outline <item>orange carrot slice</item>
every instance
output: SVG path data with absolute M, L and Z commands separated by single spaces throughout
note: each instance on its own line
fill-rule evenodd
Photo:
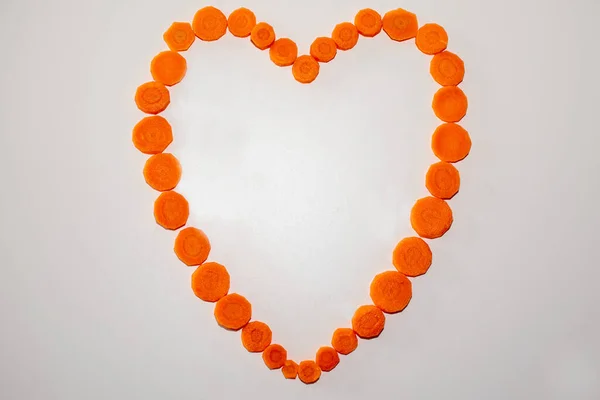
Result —
M 432 107 L 436 116 L 444 122 L 458 122 L 466 115 L 468 106 L 468 101 L 466 96 L 462 90 L 455 86 L 447 86 L 439 89 L 435 94 L 432 103 Z
M 177 256 L 182 262 L 188 266 L 195 266 L 203 264 L 207 259 L 211 249 L 210 243 L 203 231 L 193 227 L 189 227 L 180 231 L 175 239 L 174 250 Z
M 206 262 L 196 268 L 191 277 L 191 286 L 195 295 L 202 300 L 208 302 L 215 302 L 227 295 L 230 287 L 230 276 L 227 270 L 223 265 L 213 262 Z
M 448 40 L 447 32 L 440 25 L 433 23 L 428 23 L 419 28 L 416 37 L 416 45 L 420 51 L 425 54 L 432 55 L 442 52 L 447 48 Z
M 292 72 L 294 77 L 298 82 L 306 84 L 314 81 L 319 73 L 319 64 L 312 56 L 308 55 L 302 55 L 296 59 L 294 63 L 292 68 Z
M 376 11 L 370 8 L 366 8 L 359 11 L 356 15 L 354 20 L 354 24 L 360 34 L 366 37 L 373 37 L 380 33 L 382 26 L 382 19 L 380 14 Z
M 180 228 L 186 224 L 189 214 L 189 205 L 185 197 L 178 193 L 173 191 L 168 191 L 160 194 L 154 204 L 154 214 L 156 222 L 165 229 L 175 230 Z
M 296 379 L 298 372 L 298 364 L 291 360 L 286 360 L 281 370 L 283 375 L 286 379 Z
M 393 264 L 398 271 L 406 276 L 415 277 L 425 274 L 431 265 L 432 261 L 432 253 L 430 247 L 422 238 L 412 236 L 414 237 L 407 237 L 401 240 L 394 249 L 392 259 Z
M 256 24 L 256 18 L 254 13 L 250 10 L 246 8 L 242 7 L 233 11 L 229 16 L 227 20 L 227 23 L 229 30 L 234 36 L 243 38 L 244 37 L 248 37 L 251 33 Z
M 328 372 L 334 369 L 338 365 L 340 360 L 339 356 L 337 352 L 334 348 L 328 346 L 324 346 L 319 348 L 316 354 L 316 363 L 322 371 Z
M 186 22 L 174 22 L 169 28 L 163 35 L 163 38 L 170 50 L 175 51 L 185 51 L 189 49 L 193 43 L 195 39 L 195 35 L 190 24 Z
M 348 328 L 339 328 L 334 331 L 332 338 L 331 343 L 334 349 L 339 353 L 345 355 L 349 354 L 357 348 L 358 344 L 358 339 L 355 333 L 352 329 Z
M 270 58 L 272 62 L 281 67 L 288 66 L 292 65 L 297 58 L 298 50 L 296 43 L 290 39 L 286 38 L 281 38 L 276 40 L 270 47 L 269 52 Z
M 336 47 L 341 50 L 345 51 L 353 48 L 357 43 L 359 35 L 358 32 L 357 27 L 353 24 L 349 22 L 344 22 L 335 26 L 335 27 L 332 33 L 332 38 L 336 44 Z
M 155 154 L 163 152 L 173 141 L 172 128 L 166 119 L 160 116 L 148 116 L 139 121 L 133 128 L 132 137 L 132 141 L 135 147 L 143 153 L 148 154 Z
M 227 27 L 227 19 L 223 13 L 218 9 L 212 6 L 207 6 L 197 11 L 192 22 L 192 28 L 196 36 L 203 41 L 214 41 L 219 39 L 226 33 Z
M 371 305 L 363 305 L 356 310 L 352 320 L 352 328 L 357 335 L 362 338 L 373 338 L 379 336 L 384 328 L 385 322 L 385 317 L 382 311 L 378 307 Z
M 274 30 L 272 26 L 264 22 L 260 22 L 254 26 L 251 32 L 251 40 L 254 45 L 260 50 L 264 50 L 268 48 L 272 45 L 275 40 L 275 34 Z
M 389 11 L 383 16 L 382 23 L 383 29 L 392 40 L 399 41 L 407 40 L 415 37 L 418 30 L 418 23 L 416 15 L 403 9 L 399 8 L 394 10 Z
M 278 369 L 282 367 L 287 359 L 287 352 L 284 347 L 278 344 L 271 344 L 264 350 L 262 355 L 265 365 L 270 369 Z
M 374 304 L 386 313 L 396 313 L 402 311 L 408 304 L 412 297 L 412 285 L 409 279 L 404 275 L 396 271 L 386 271 L 375 276 L 370 286 L 370 296 Z
M 443 52 L 436 54 L 432 59 L 430 63 L 430 73 L 431 75 L 437 83 L 443 86 L 457 86 L 463 81 L 465 72 L 464 62 L 454 53 L 447 51 L 443 51 Z
M 444 162 L 438 162 L 430 166 L 426 175 L 426 186 L 432 196 L 442 199 L 450 199 L 459 191 L 460 183 L 460 176 L 459 172 L 452 164 Z
M 311 360 L 306 360 L 299 363 L 298 369 L 298 376 L 301 381 L 306 384 L 311 384 L 315 382 L 320 378 L 321 374 L 321 370 L 315 362 Z
M 250 321 L 252 308 L 250 302 L 243 296 L 236 293 L 232 293 L 225 296 L 218 300 L 215 306 L 214 315 L 219 325 L 223 328 L 236 331 L 244 327 Z
M 462 160 L 469 154 L 472 144 L 469 134 L 464 128 L 457 124 L 451 123 L 446 123 L 437 127 L 432 136 L 432 149 L 434 153 L 441 161 L 450 162 L 456 162 Z
M 143 171 L 144 178 L 148 185 L 154 189 L 160 191 L 166 191 L 174 189 L 180 181 L 181 175 L 181 166 L 178 160 L 171 153 L 160 153 L 151 156 L 146 162 Z
M 187 68 L 186 59 L 177 52 L 168 50 L 170 51 L 164 51 L 155 56 L 151 62 L 151 73 L 154 80 L 168 86 L 172 86 L 180 82 L 185 75 Z
M 272 336 L 272 331 L 268 325 L 259 321 L 252 321 L 245 326 L 242 330 L 241 337 L 243 346 L 250 352 L 262 352 L 271 344 Z
M 161 82 L 148 82 L 141 85 L 137 88 L 135 96 L 135 101 L 138 108 L 143 112 L 150 114 L 157 114 L 165 110 L 170 103 L 170 95 L 168 89 Z
M 337 53 L 337 49 L 336 44 L 334 40 L 328 37 L 317 37 L 313 42 L 310 47 L 310 53 L 317 61 L 326 63 L 334 59 Z
M 445 201 L 434 197 L 425 197 L 417 200 L 411 211 L 410 221 L 413 228 L 419 236 L 430 239 L 434 239 L 440 237 L 448 231 L 453 221 L 453 216 L 452 211 Z

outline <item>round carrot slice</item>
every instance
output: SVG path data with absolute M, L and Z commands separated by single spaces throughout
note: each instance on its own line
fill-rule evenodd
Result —
M 407 40 L 415 37 L 418 30 L 418 23 L 416 15 L 403 9 L 399 8 L 394 10 L 389 11 L 383 16 L 382 23 L 383 29 L 392 40 L 399 41 Z
M 318 74 L 320 69 L 319 64 L 312 56 L 308 55 L 302 55 L 296 59 L 293 65 L 292 70 L 293 75 L 296 80 L 301 83 L 309 83 L 313 82 L 316 78 Z
M 344 22 L 335 26 L 335 27 L 332 33 L 332 38 L 336 44 L 337 48 L 344 51 L 351 49 L 357 44 L 359 34 L 356 26 L 349 22 Z
M 463 81 L 465 72 L 464 62 L 454 53 L 447 51 L 443 51 L 443 52 L 436 54 L 432 59 L 430 63 L 430 73 L 431 75 L 437 83 L 443 86 L 457 86 Z
M 227 23 L 229 30 L 234 36 L 239 37 L 248 37 L 256 24 L 256 18 L 254 13 L 250 10 L 246 8 L 242 7 L 235 10 L 230 14 L 228 18 Z
M 433 197 L 425 197 L 417 200 L 411 211 L 410 221 L 413 228 L 419 236 L 430 239 L 434 239 L 440 237 L 448 231 L 453 221 L 453 216 L 452 211 L 447 203 L 443 200 Z
M 432 103 L 432 107 L 436 116 L 444 122 L 458 122 L 466 115 L 468 106 L 468 101 L 466 96 L 462 90 L 455 86 L 447 86 L 439 89 L 435 94 Z
M 362 338 L 373 338 L 379 336 L 384 328 L 385 322 L 385 317 L 382 311 L 378 307 L 371 305 L 363 305 L 357 309 L 352 319 L 352 328 L 357 335 Z
M 266 365 L 269 369 L 278 369 L 282 367 L 287 359 L 287 352 L 284 347 L 278 344 L 271 344 L 264 350 L 262 354 L 263 360 Z
M 161 193 L 154 203 L 154 214 L 156 222 L 165 229 L 175 230 L 180 228 L 186 224 L 189 214 L 189 205 L 185 197 L 178 193 L 173 191 L 168 191 Z
M 275 34 L 274 30 L 272 26 L 264 22 L 260 22 L 254 26 L 254 27 L 251 31 L 251 40 L 254 45 L 260 50 L 264 50 L 268 48 L 272 45 L 275 40 Z
M 174 250 L 177 256 L 182 262 L 188 266 L 195 266 L 203 264 L 207 259 L 211 249 L 210 243 L 203 231 L 193 227 L 189 227 L 180 231 L 175 239 Z
M 382 26 L 382 19 L 380 14 L 376 11 L 370 8 L 366 8 L 359 11 L 356 15 L 354 20 L 354 24 L 360 34 L 366 37 L 373 37 L 380 33 Z
M 269 51 L 270 59 L 278 66 L 284 67 L 285 66 L 289 66 L 293 64 L 297 58 L 298 50 L 296 43 L 290 39 L 286 38 L 281 38 L 276 40 L 270 47 Z
M 448 40 L 447 32 L 439 25 L 434 23 L 430 23 L 422 26 L 418 31 L 416 37 L 416 44 L 419 50 L 425 54 L 432 55 L 442 52 L 447 48 Z
M 194 293 L 197 297 L 204 301 L 211 302 L 215 302 L 227 295 L 230 287 L 230 276 L 227 270 L 223 265 L 213 262 L 207 262 L 197 267 L 193 273 L 191 279 L 191 286 Z
M 180 181 L 182 169 L 179 161 L 171 153 L 160 153 L 151 156 L 146 162 L 143 171 L 144 178 L 148 185 L 154 189 L 160 191 L 166 191 L 174 189 Z
M 143 153 L 148 154 L 155 154 L 163 152 L 171 143 L 173 139 L 172 128 L 166 119 L 160 116 L 148 116 L 139 121 L 133 128 L 132 137 L 132 141 L 135 147 Z
M 337 49 L 336 44 L 334 40 L 328 37 L 317 37 L 313 42 L 310 47 L 310 55 L 318 61 L 326 63 L 334 59 L 337 53 Z
M 355 333 L 352 329 L 348 328 L 339 328 L 334 331 L 332 338 L 331 343 L 334 349 L 339 353 L 345 355 L 349 354 L 357 348 L 358 344 L 358 339 Z
M 392 259 L 393 264 L 398 271 L 406 276 L 415 277 L 425 274 L 431 265 L 432 261 L 432 253 L 428 244 L 422 239 L 414 236 L 402 239 L 394 249 Z
M 339 356 L 337 352 L 334 348 L 328 346 L 324 346 L 319 348 L 316 354 L 316 363 L 322 371 L 328 372 L 334 369 L 338 365 L 340 360 Z
M 154 80 L 168 86 L 172 86 L 180 82 L 185 75 L 187 67 L 185 58 L 175 51 L 164 51 L 156 55 L 151 62 L 151 73 Z
M 170 95 L 168 89 L 161 82 L 148 82 L 141 85 L 137 88 L 135 96 L 135 101 L 138 108 L 143 112 L 150 114 L 157 114 L 165 110 L 170 103 Z
M 286 379 L 296 379 L 298 372 L 298 364 L 291 360 L 286 360 L 281 370 L 283 375 Z
M 321 374 L 321 370 L 315 362 L 311 360 L 306 360 L 299 363 L 298 369 L 298 376 L 301 381 L 306 384 L 311 384 L 315 382 L 320 378 Z
M 214 41 L 219 39 L 226 33 L 227 27 L 227 20 L 224 14 L 218 9 L 212 6 L 207 6 L 197 11 L 192 22 L 192 28 L 196 36 L 203 41 Z
M 432 196 L 442 199 L 450 199 L 459 191 L 460 183 L 460 176 L 459 172 L 452 164 L 444 162 L 439 162 L 431 165 L 426 175 L 426 186 Z
M 243 346 L 250 352 L 262 352 L 271 344 L 272 336 L 272 331 L 268 325 L 259 321 L 252 321 L 245 326 L 242 330 L 241 337 Z
M 409 279 L 404 275 L 396 271 L 386 271 L 375 276 L 370 286 L 370 296 L 374 304 L 386 313 L 396 313 L 402 311 L 408 304 L 412 297 L 412 285 Z
M 218 300 L 215 306 L 214 315 L 219 325 L 230 330 L 238 330 L 245 326 L 251 319 L 251 305 L 246 298 L 236 293 L 232 293 L 225 296 Z
M 175 51 L 184 51 L 188 50 L 193 43 L 195 39 L 195 35 L 190 24 L 186 22 L 174 22 L 169 28 L 163 35 L 163 38 L 170 50 Z
M 469 134 L 464 128 L 457 124 L 451 123 L 444 123 L 436 128 L 432 136 L 432 149 L 434 153 L 441 161 L 450 162 L 456 162 L 462 160 L 469 154 L 472 143 Z

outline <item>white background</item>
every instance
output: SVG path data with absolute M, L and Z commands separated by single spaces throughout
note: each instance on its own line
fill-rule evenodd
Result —
M 352 18 L 364 6 L 383 12 L 400 6 L 416 13 L 421 24 L 435 21 L 449 32 L 449 48 L 465 59 L 467 74 L 462 86 L 470 100 L 469 114 L 462 122 L 474 141 L 471 156 L 457 165 L 462 177 L 462 191 L 450 202 L 456 221 L 445 237 L 430 242 L 435 258 L 429 273 L 413 281 L 414 298 L 406 311 L 389 317 L 379 339 L 360 342 L 358 349 L 312 387 L 283 379 L 280 372 L 267 370 L 259 355 L 246 353 L 238 335 L 217 327 L 211 305 L 198 300 L 189 289 L 191 269 L 179 262 L 171 250 L 175 233 L 161 229 L 153 220 L 152 207 L 157 194 L 142 179 L 145 157 L 131 143 L 131 128 L 143 116 L 132 101 L 136 86 L 150 79 L 149 61 L 165 47 L 161 37 L 172 21 L 191 21 L 196 10 L 210 3 L 179 0 L 2 0 L 0 7 L 1 64 L 0 137 L 2 184 L 0 203 L 0 398 L 4 400 L 137 399 L 428 399 L 600 399 L 599 248 L 598 109 L 598 2 L 594 0 L 419 1 L 395 0 L 214 1 L 227 14 L 242 4 L 273 25 L 278 36 L 294 38 L 303 54 L 316 36 L 329 35 L 335 24 Z M 429 137 L 438 123 L 429 106 L 437 86 L 428 74 L 428 59 L 411 42 L 394 43 L 384 33 L 373 39 L 361 39 L 354 50 L 339 53 L 310 86 L 294 82 L 289 68 L 279 68 L 247 41 L 228 35 L 216 43 L 196 42 L 187 54 L 188 74 L 172 91 L 172 104 L 164 114 L 173 125 L 175 140 L 169 150 L 181 160 L 184 175 L 178 190 L 191 201 L 190 224 L 205 230 L 214 245 L 210 258 L 229 267 L 233 291 L 249 297 L 255 318 L 271 325 L 274 342 L 284 344 L 293 360 L 312 359 L 318 346 L 328 345 L 334 328 L 347 326 L 356 307 L 369 301 L 368 286 L 374 274 L 391 268 L 391 250 L 402 237 L 412 234 L 408 214 L 415 199 L 427 195 L 423 175 L 434 160 Z

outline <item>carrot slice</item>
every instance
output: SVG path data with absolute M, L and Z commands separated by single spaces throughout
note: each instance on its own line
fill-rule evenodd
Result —
M 334 40 L 328 37 L 317 37 L 313 42 L 310 47 L 310 55 L 318 61 L 326 63 L 334 59 L 337 53 L 337 49 L 336 44 Z
M 385 317 L 381 309 L 373 305 L 363 305 L 356 310 L 352 320 L 352 328 L 357 335 L 362 338 L 373 338 L 379 336 L 383 329 L 385 324 Z
M 238 330 L 245 326 L 250 321 L 252 308 L 250 302 L 243 296 L 236 293 L 232 293 L 225 296 L 218 300 L 215 306 L 214 315 L 219 325 L 230 330 Z
M 224 14 L 218 9 L 212 6 L 207 6 L 197 11 L 192 22 L 192 28 L 196 36 L 203 41 L 214 41 L 219 39 L 226 33 L 227 27 L 227 20 Z
M 383 16 L 382 23 L 383 29 L 392 40 L 399 41 L 407 40 L 413 38 L 417 35 L 418 27 L 418 23 L 416 15 L 403 9 L 399 8 L 388 12 Z
M 328 372 L 332 370 L 339 364 L 340 360 L 339 356 L 337 352 L 334 348 L 328 346 L 324 346 L 319 348 L 316 354 L 316 363 L 322 371 Z
M 260 50 L 264 50 L 268 48 L 272 45 L 275 40 L 275 34 L 274 30 L 272 26 L 264 22 L 260 22 L 254 26 L 251 32 L 251 40 L 254 45 Z
M 148 82 L 141 85 L 137 88 L 135 96 L 135 101 L 138 108 L 143 112 L 150 114 L 157 114 L 165 110 L 170 103 L 170 95 L 168 89 L 161 82 Z
M 223 265 L 213 262 L 207 262 L 196 268 L 191 277 L 191 286 L 194 293 L 197 297 L 204 301 L 211 302 L 215 302 L 227 295 L 230 287 L 230 276 L 227 270 Z
M 321 374 L 321 370 L 315 362 L 311 360 L 306 360 L 299 363 L 298 369 L 298 376 L 301 381 L 306 384 L 311 384 L 315 382 L 320 378 Z
M 455 86 L 446 86 L 439 89 L 435 94 L 432 103 L 432 107 L 436 116 L 444 122 L 458 122 L 466 115 L 468 106 L 468 101 L 466 96 L 462 90 Z
M 296 379 L 298 372 L 298 364 L 291 360 L 286 360 L 283 366 L 282 367 L 282 373 L 286 379 Z
M 380 14 L 376 11 L 370 8 L 366 8 L 359 11 L 356 15 L 354 20 L 354 24 L 361 35 L 368 37 L 373 37 L 380 33 L 382 28 L 382 19 Z
M 457 124 L 451 123 L 444 123 L 436 128 L 432 136 L 432 149 L 434 153 L 441 161 L 450 162 L 456 162 L 462 160 L 469 154 L 472 143 L 469 134 L 464 128 Z
M 163 38 L 170 50 L 175 51 L 184 51 L 188 50 L 193 43 L 195 39 L 195 35 L 190 24 L 186 22 L 174 22 L 169 28 L 163 35 Z
M 185 75 L 187 68 L 186 59 L 177 52 L 168 50 L 170 51 L 164 51 L 155 56 L 151 62 L 151 73 L 154 80 L 168 86 L 172 86 L 180 82 Z
M 186 224 L 189 214 L 189 205 L 185 197 L 178 193 L 173 191 L 168 191 L 160 194 L 154 204 L 154 216 L 157 223 L 165 229 L 175 230 L 180 228 Z
M 242 7 L 233 11 L 229 16 L 227 20 L 227 24 L 230 32 L 237 37 L 248 37 L 251 33 L 256 24 L 256 18 L 254 13 L 250 10 L 246 8 Z
M 375 276 L 370 286 L 370 296 L 374 304 L 386 313 L 396 313 L 402 311 L 408 304 L 412 297 L 412 285 L 409 279 L 404 275 L 397 271 L 386 271 Z
M 437 83 L 443 86 L 457 86 L 464 80 L 465 68 L 464 63 L 460 57 L 453 53 L 448 51 L 443 51 L 443 52 L 436 54 L 432 59 L 430 63 L 430 73 L 431 75 Z
M 448 41 L 448 37 L 447 33 L 443 27 L 434 23 L 428 23 L 419 28 L 416 37 L 416 45 L 421 52 L 429 55 L 433 55 L 444 51 L 447 47 Z
M 334 331 L 332 338 L 331 343 L 334 349 L 339 353 L 345 355 L 349 354 L 357 348 L 358 344 L 358 339 L 355 333 L 352 329 L 348 328 L 339 328 Z
M 398 271 L 406 276 L 415 277 L 425 274 L 431 265 L 432 261 L 432 253 L 430 247 L 422 238 L 412 236 L 414 237 L 407 237 L 401 240 L 394 249 L 392 259 L 393 264 Z
M 358 38 L 359 36 L 357 28 L 355 25 L 349 22 L 344 22 L 335 26 L 335 27 L 332 33 L 332 38 L 336 44 L 337 48 L 344 51 L 351 49 L 357 44 Z
M 179 259 L 188 266 L 195 266 L 203 264 L 207 259 L 211 249 L 210 243 L 203 231 L 193 227 L 189 227 L 180 231 L 175 239 L 174 250 Z
M 281 67 L 288 66 L 292 65 L 297 58 L 298 50 L 296 43 L 290 39 L 286 38 L 281 38 L 276 40 L 270 47 L 269 52 L 270 58 L 276 65 Z
M 262 352 L 262 357 L 264 362 L 269 369 L 278 369 L 282 367 L 287 359 L 287 352 L 284 347 L 278 344 L 271 344 Z
M 272 336 L 272 331 L 268 325 L 259 321 L 252 321 L 245 326 L 242 330 L 241 337 L 243 346 L 250 352 L 262 352 L 271 344 Z
M 448 231 L 453 221 L 453 216 L 452 211 L 447 203 L 443 200 L 433 197 L 425 197 L 418 200 L 414 205 L 411 211 L 410 221 L 413 228 L 419 236 L 430 239 L 434 239 L 440 237 Z
M 148 185 L 154 189 L 160 191 L 166 191 L 174 189 L 180 181 L 181 175 L 181 166 L 176 157 L 169 153 L 160 153 L 151 156 L 146 162 L 143 171 L 144 178 Z
M 296 80 L 301 83 L 310 83 L 314 81 L 319 73 L 319 64 L 312 56 L 308 55 L 302 55 L 296 59 L 293 65 L 292 70 L 293 75 Z
M 438 162 L 430 166 L 426 175 L 426 186 L 432 196 L 442 199 L 450 199 L 459 191 L 460 183 L 460 176 L 459 172 L 452 164 L 444 162 Z
M 143 153 L 148 154 L 155 154 L 163 152 L 173 141 L 172 128 L 166 119 L 160 116 L 148 116 L 139 121 L 133 128 L 132 137 L 132 141 L 135 147 Z

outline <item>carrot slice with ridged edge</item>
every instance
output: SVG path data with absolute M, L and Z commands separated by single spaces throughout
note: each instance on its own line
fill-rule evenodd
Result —
M 192 227 L 187 227 L 178 232 L 174 245 L 174 250 L 177 256 L 182 262 L 188 266 L 197 266 L 203 264 L 207 259 L 211 249 L 211 246 L 208 238 L 202 230 Z
M 426 273 L 431 265 L 432 261 L 432 253 L 430 247 L 424 240 L 419 237 L 411 236 L 403 239 L 397 244 L 393 252 L 392 263 L 399 272 L 407 276 L 414 277 L 422 275 Z
M 349 22 L 344 22 L 336 25 L 332 33 L 332 38 L 336 44 L 337 48 L 344 51 L 352 49 L 357 43 L 359 36 L 357 28 L 355 25 Z
M 283 376 L 287 379 L 296 379 L 296 378 L 298 374 L 298 364 L 295 362 L 291 360 L 286 360 L 284 364 L 281 369 Z
M 169 50 L 161 52 L 152 59 L 150 68 L 153 79 L 158 82 L 162 83 L 167 86 L 172 86 L 180 82 L 186 74 L 187 66 L 186 59 L 177 52 Z
M 333 348 L 339 353 L 344 355 L 348 355 L 356 349 L 358 345 L 358 339 L 354 331 L 350 328 L 338 328 L 334 331 L 331 342 Z
M 193 43 L 196 37 L 189 22 L 174 22 L 167 30 L 163 35 L 163 39 L 171 51 L 185 51 L 189 49 Z
M 132 133 L 132 142 L 137 149 L 143 153 L 148 154 L 155 154 L 163 152 L 173 141 L 172 127 L 166 119 L 160 116 L 153 116 L 145 117 L 134 126 Z
M 153 82 L 147 82 L 139 86 L 136 91 L 135 100 L 137 107 L 143 112 L 150 114 L 157 114 L 165 110 L 170 103 L 170 95 L 168 90 L 163 83 L 151 81 Z
M 417 35 L 418 27 L 418 23 L 416 15 L 410 12 L 400 8 L 392 10 L 384 14 L 382 21 L 382 25 L 383 29 L 392 40 L 399 41 L 404 41 L 413 38 Z
M 288 38 L 281 38 L 276 40 L 275 40 L 269 49 L 269 55 L 272 62 L 278 66 L 283 67 L 292 65 L 296 61 L 298 53 L 298 48 L 295 42 Z
M 336 44 L 334 40 L 328 37 L 317 37 L 313 42 L 310 47 L 310 55 L 318 61 L 326 63 L 334 59 L 337 53 L 337 48 Z
M 206 262 L 197 267 L 193 273 L 191 279 L 191 287 L 195 295 L 202 300 L 208 302 L 215 302 L 227 295 L 230 288 L 230 276 L 225 266 L 215 262 Z
M 282 346 L 278 344 L 271 344 L 262 352 L 262 357 L 265 364 L 269 369 L 278 369 L 282 367 L 287 359 L 287 353 L 286 349 Z
M 431 75 L 437 83 L 443 86 L 457 86 L 464 80 L 465 68 L 464 63 L 460 57 L 449 51 L 444 51 L 435 55 L 430 62 L 430 73 Z
M 227 32 L 227 19 L 223 13 L 218 9 L 212 6 L 207 6 L 197 11 L 193 19 L 192 28 L 196 36 L 203 41 L 215 41 L 222 37 Z
M 251 34 L 251 41 L 258 49 L 263 50 L 267 49 L 272 45 L 275 40 L 276 36 L 273 27 L 267 23 L 263 22 L 260 22 L 252 29 Z
M 292 72 L 294 77 L 298 82 L 306 84 L 314 81 L 318 75 L 320 67 L 318 62 L 310 55 L 302 55 L 296 59 L 292 67 Z
M 411 225 L 418 235 L 424 238 L 433 239 L 438 238 L 444 235 L 452 225 L 453 219 L 452 211 L 447 203 L 443 200 L 430 196 L 419 199 L 412 208 L 410 218 Z
M 387 313 L 396 313 L 402 311 L 408 304 L 412 297 L 412 285 L 410 281 L 406 276 L 399 272 L 395 271 L 386 271 L 376 275 L 373 280 L 370 286 L 370 296 L 374 304 L 383 311 Z
M 173 191 L 168 191 L 160 193 L 154 204 L 154 216 L 157 223 L 165 229 L 175 230 L 180 228 L 186 224 L 189 216 L 189 204 L 185 197 L 178 193 Z
M 251 34 L 252 29 L 256 26 L 256 18 L 254 13 L 250 10 L 246 8 L 242 7 L 233 11 L 229 16 L 227 20 L 227 25 L 230 32 L 233 35 L 240 38 L 247 37 Z
M 236 331 L 247 325 L 251 318 L 252 310 L 250 302 L 243 296 L 236 293 L 232 293 L 223 297 L 216 302 L 214 313 L 215 318 L 220 326 L 226 329 Z
M 333 347 L 324 346 L 319 348 L 317 352 L 315 361 L 316 363 L 322 371 L 328 372 L 332 370 L 339 364 L 340 360 L 338 353 Z
M 272 338 L 272 331 L 268 325 L 259 321 L 251 321 L 242 330 L 241 337 L 242 343 L 245 349 L 250 352 L 262 352 L 271 344 Z
M 310 384 L 314 383 L 319 380 L 321 374 L 321 370 L 318 365 L 314 361 L 310 360 L 306 360 L 299 363 L 298 368 L 298 376 L 301 381 L 306 384 Z
M 354 20 L 354 24 L 360 34 L 366 37 L 373 37 L 380 33 L 382 29 L 382 19 L 380 14 L 376 11 L 370 8 L 366 8 L 359 11 L 356 15 Z
M 352 327 L 354 331 L 359 337 L 367 339 L 378 337 L 384 328 L 385 322 L 385 317 L 381 309 L 373 305 L 362 305 L 355 312 L 352 319 Z
M 148 185 L 154 189 L 160 191 L 166 191 L 174 189 L 180 181 L 182 169 L 180 163 L 174 155 L 169 153 L 159 153 L 151 156 L 146 162 L 143 171 L 144 178 Z
M 459 191 L 460 183 L 460 176 L 459 172 L 452 164 L 444 162 L 439 162 L 431 165 L 426 175 L 426 186 L 432 196 L 442 199 L 451 199 Z
M 466 115 L 468 106 L 468 100 L 464 92 L 459 88 L 455 86 L 446 86 L 439 89 L 434 95 L 432 103 L 432 108 L 436 116 L 441 120 L 445 122 L 458 122 Z
M 454 123 L 444 123 L 436 128 L 432 136 L 432 149 L 434 153 L 441 161 L 450 162 L 457 162 L 463 159 L 469 154 L 472 144 L 469 134 L 462 126 Z
M 448 37 L 447 33 L 443 27 L 434 23 L 429 23 L 420 27 L 416 36 L 416 45 L 420 51 L 425 54 L 432 55 L 442 52 L 447 48 L 448 42 Z

